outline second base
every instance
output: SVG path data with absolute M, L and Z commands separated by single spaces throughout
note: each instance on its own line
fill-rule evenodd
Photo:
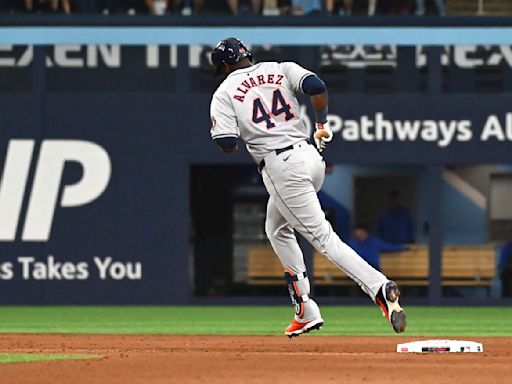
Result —
M 418 341 L 400 344 L 397 345 L 397 352 L 402 353 L 435 353 L 456 352 L 460 353 L 469 352 L 483 352 L 483 345 L 480 343 L 472 341 L 452 340 L 421 340 L 423 341 Z

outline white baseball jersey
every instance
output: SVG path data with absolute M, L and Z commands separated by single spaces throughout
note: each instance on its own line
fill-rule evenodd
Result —
M 229 74 L 213 95 L 210 110 L 212 124 L 211 135 L 213 139 L 227 137 L 241 137 L 246 144 L 248 151 L 258 164 L 271 151 L 292 145 L 302 140 L 309 138 L 309 133 L 302 118 L 300 106 L 295 94 L 302 90 L 302 82 L 305 78 L 314 73 L 293 62 L 278 63 L 274 62 L 264 62 L 245 68 L 239 69 Z

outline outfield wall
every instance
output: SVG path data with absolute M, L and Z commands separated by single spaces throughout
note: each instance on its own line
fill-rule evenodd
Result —
M 4 177 L 1 209 L 18 218 L 14 233 L 15 218 L 3 222 L 4 233 L 0 247 L 3 258 L 0 276 L 4 303 L 178 303 L 187 301 L 188 293 L 189 214 L 188 207 L 190 164 L 251 164 L 245 150 L 233 156 L 223 156 L 210 141 L 208 129 L 208 96 L 142 95 L 45 95 L 43 102 L 44 110 L 34 109 L 38 102 L 33 96 L 13 95 L 0 97 L 0 111 L 2 129 L 0 133 L 3 173 L 14 172 L 26 177 L 26 184 L 16 186 L 15 180 Z M 337 134 L 325 157 L 331 162 L 347 164 L 430 164 L 510 161 L 511 144 L 506 132 L 482 142 L 482 133 L 492 114 L 505 127 L 510 99 L 489 97 L 481 101 L 466 95 L 462 109 L 453 97 L 438 100 L 445 110 L 429 110 L 427 97 L 418 104 L 418 98 L 388 97 L 385 104 L 379 97 L 366 99 L 369 105 L 378 105 L 383 116 L 403 116 L 408 119 L 444 122 L 449 126 L 456 126 L 449 121 L 463 121 L 450 144 L 443 146 L 439 140 L 430 142 L 420 138 L 389 142 L 341 140 L 350 125 Z M 57 262 L 88 263 L 88 273 L 72 272 L 50 276 L 23 257 L 34 257 L 34 261 L 45 262 L 51 254 Z M 108 156 L 112 171 L 98 182 L 93 174 L 87 180 L 81 168 L 95 172 L 95 165 L 105 166 L 106 162 L 98 159 L 103 149 Z M 102 276 L 100 266 L 109 261 L 129 263 L 134 271 L 131 276 L 123 275 L 121 265 Z M 343 109 L 357 117 L 358 111 L 338 102 L 342 98 L 334 96 L 331 112 L 348 116 Z M 55 204 L 50 223 L 41 223 L 38 210 Z M 77 187 L 77 201 L 65 203 L 65 193 L 83 179 L 84 185 Z M 47 178 L 49 172 L 56 178 L 56 188 L 44 182 L 36 188 L 34 181 L 37 177 Z M 434 123 L 430 123 L 429 139 L 435 137 Z M 80 152 L 75 157 L 66 153 L 67 149 Z M 33 151 L 22 147 L 23 142 L 33 146 Z M 63 166 L 62 178 L 54 167 Z M 508 132 L 512 132 L 512 120 L 509 116 Z M 8 272 L 8 263 L 12 263 L 12 277 Z M 85 143 L 94 143 L 94 147 L 81 147 Z M 43 145 L 51 152 L 42 155 Z M 22 202 L 19 210 L 12 208 L 18 202 Z M 400 105 L 399 112 L 388 105 Z M 106 183 L 103 191 L 96 183 Z M 361 106 L 360 113 L 370 110 Z M 63 150 L 62 156 L 52 151 Z
M 78 47 L 62 49 L 56 56 L 53 48 L 2 48 L 0 58 L 0 168 L 2 172 L 0 188 L 0 289 L 0 304 L 177 304 L 194 302 L 190 260 L 194 230 L 191 224 L 190 199 L 191 165 L 253 165 L 244 149 L 231 156 L 224 156 L 210 141 L 208 107 L 214 80 L 194 88 L 194 72 L 188 60 L 190 52 L 186 47 L 163 48 L 157 57 L 167 64 L 155 67 L 155 53 L 145 57 L 129 52 L 117 66 L 112 48 Z M 336 135 L 326 154 L 326 160 L 336 164 L 413 166 L 422 168 L 423 208 L 432 228 L 428 241 L 434 256 L 432 284 L 439 280 L 440 251 L 442 243 L 442 197 L 442 165 L 512 164 L 512 98 L 506 87 L 502 93 L 443 92 L 442 50 L 435 48 L 427 52 L 426 74 L 419 81 L 428 83 L 423 91 L 394 91 L 387 94 L 331 91 L 330 118 Z M 296 49 L 297 60 L 316 69 L 308 49 Z M 396 84 L 418 81 L 409 77 L 406 70 L 392 75 Z M 439 290 L 430 289 L 431 303 L 440 300 Z M 206 185 L 203 193 L 208 194 L 217 185 Z M 508 85 L 510 67 L 502 73 Z M 311 120 L 311 110 L 306 106 L 306 112 Z

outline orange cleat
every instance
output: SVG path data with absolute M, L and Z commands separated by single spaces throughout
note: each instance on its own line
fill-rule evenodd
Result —
M 300 322 L 295 319 L 292 322 L 285 330 L 285 334 L 290 338 L 298 336 L 303 333 L 307 333 L 313 330 L 320 330 L 324 323 L 323 318 L 319 318 L 306 322 Z
M 389 281 L 385 284 L 384 284 L 376 297 L 376 304 L 380 306 L 384 317 L 386 317 L 395 332 L 400 333 L 405 330 L 407 323 L 406 314 L 400 306 L 398 301 L 400 294 L 400 292 L 396 283 L 392 281 Z

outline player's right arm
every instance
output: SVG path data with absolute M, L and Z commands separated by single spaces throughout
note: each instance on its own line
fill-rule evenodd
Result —
M 314 73 L 309 71 L 297 64 L 292 62 L 281 63 L 284 72 L 292 87 L 295 92 L 301 92 L 310 96 L 310 100 L 315 113 L 316 131 L 314 135 L 315 144 L 320 152 L 324 149 L 326 145 L 332 138 L 332 132 L 327 125 L 328 105 L 328 96 L 327 89 L 324 82 Z
M 212 138 L 219 147 L 226 153 L 230 153 L 235 152 L 238 148 L 237 142 L 239 135 L 239 129 L 234 109 L 228 96 L 223 92 L 217 90 L 213 96 L 210 108 L 210 114 L 212 123 L 210 132 Z

